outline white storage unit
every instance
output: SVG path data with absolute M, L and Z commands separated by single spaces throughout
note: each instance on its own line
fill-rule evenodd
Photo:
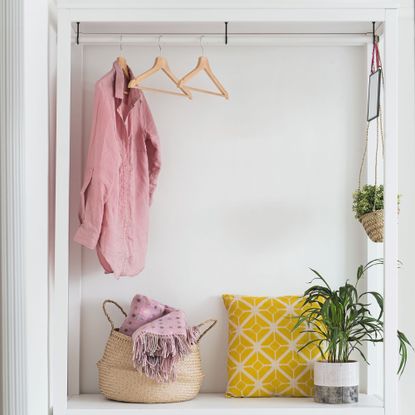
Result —
M 53 414 L 145 414 L 149 413 L 234 414 L 378 414 L 393 415 L 397 413 L 397 283 L 397 221 L 396 204 L 397 182 L 396 80 L 397 66 L 397 5 L 395 1 L 330 2 L 291 1 L 231 2 L 162 2 L 60 1 L 58 15 L 58 42 L 56 195 L 55 283 L 53 297 Z M 145 56 L 149 65 L 156 52 L 158 34 L 169 32 L 163 38 L 164 53 L 178 65 L 184 55 L 188 55 L 187 67 L 196 59 L 201 32 L 208 57 L 212 54 L 223 67 L 234 62 L 246 64 L 243 51 L 261 47 L 268 53 L 278 47 L 275 58 L 281 60 L 281 75 L 290 63 L 302 65 L 307 59 L 307 48 L 318 48 L 314 53 L 324 62 L 324 52 L 338 60 L 340 80 L 351 90 L 354 81 L 358 90 L 366 80 L 366 48 L 371 42 L 370 30 L 372 21 L 376 22 L 384 44 L 385 90 L 385 239 L 384 250 L 385 336 L 384 353 L 388 358 L 382 368 L 376 363 L 377 355 L 369 356 L 376 362 L 367 374 L 367 395 L 362 395 L 359 404 L 333 407 L 314 403 L 311 399 L 289 398 L 249 399 L 225 399 L 214 387 L 224 381 L 224 349 L 218 352 L 216 343 L 209 343 L 204 353 L 208 360 L 206 371 L 216 371 L 218 376 L 207 373 L 207 389 L 195 401 L 165 405 L 133 405 L 107 401 L 100 394 L 83 393 L 94 389 L 95 359 L 103 347 L 102 340 L 107 328 L 99 329 L 96 344 L 87 338 L 92 326 L 105 324 L 99 317 L 98 302 L 108 295 L 123 296 L 127 302 L 135 289 L 195 312 L 194 319 L 207 317 L 206 308 L 217 313 L 212 297 L 224 291 L 243 289 L 247 295 L 251 285 L 264 294 L 272 289 L 274 282 L 265 277 L 266 268 L 275 265 L 269 258 L 261 257 L 261 248 L 250 265 L 253 272 L 255 261 L 264 264 L 254 282 L 249 282 L 241 269 L 237 269 L 237 255 L 244 251 L 236 249 L 226 272 L 236 271 L 245 278 L 236 286 L 234 278 L 228 286 L 223 279 L 209 275 L 215 268 L 188 283 L 196 297 L 190 301 L 180 292 L 172 294 L 173 286 L 166 281 L 126 280 L 117 282 L 97 274 L 93 255 L 72 243 L 82 171 L 82 159 L 88 139 L 90 102 L 94 80 L 105 72 L 118 52 L 121 31 L 124 51 L 133 69 L 138 65 L 138 56 Z M 216 182 L 206 180 L 210 168 L 229 175 L 227 186 L 235 186 L 235 195 L 242 196 L 243 190 L 233 179 L 244 170 L 237 163 L 226 171 L 226 160 L 215 160 L 209 149 L 229 145 L 236 153 L 239 138 L 221 142 L 227 133 L 232 138 L 231 122 L 238 123 L 236 113 L 226 109 L 226 101 L 216 103 L 212 113 L 229 115 L 230 120 L 217 120 L 225 129 L 223 138 L 219 129 L 212 129 L 219 138 L 203 136 L 181 141 L 178 135 L 162 143 L 169 155 L 184 146 L 191 146 L 195 154 L 209 158 L 211 163 L 199 172 L 199 179 L 211 192 Z M 358 166 L 364 125 L 363 118 L 353 118 L 350 131 L 336 132 L 337 142 L 325 142 L 332 159 L 327 161 L 327 154 L 318 150 L 312 158 L 320 157 L 325 168 L 339 167 L 339 177 Z M 354 230 L 344 237 L 344 246 L 329 240 L 328 255 L 333 255 L 333 272 L 341 265 L 352 271 L 360 258 L 373 255 L 373 246 Z M 177 154 L 164 168 L 173 175 L 180 162 L 183 170 L 166 185 L 159 205 L 152 206 L 160 227 L 185 224 L 186 215 L 180 215 L 181 204 L 170 206 L 178 216 L 178 224 L 163 219 L 163 206 L 172 202 L 166 195 L 170 184 L 174 189 L 186 172 L 198 165 L 185 160 L 189 153 Z M 159 248 L 164 232 L 156 230 L 150 250 L 148 265 L 155 274 L 167 275 L 170 257 L 163 257 L 166 266 L 156 267 L 157 259 L 152 257 L 151 248 Z M 341 96 L 348 111 L 360 114 L 364 106 L 361 93 Z M 292 280 L 286 278 L 278 295 L 303 290 L 308 276 Z M 207 111 L 207 101 L 177 102 L 173 111 Z M 256 81 L 261 65 L 267 65 L 267 59 L 261 60 L 261 53 L 251 53 L 255 57 L 252 83 L 257 82 L 259 91 L 265 90 L 265 79 Z M 291 240 L 285 253 L 286 267 L 295 260 L 295 253 L 309 248 Z M 260 174 L 267 174 L 267 169 L 275 170 L 272 161 L 280 143 L 269 146 Z M 327 227 L 334 226 L 337 233 L 350 228 L 349 218 L 342 224 L 340 215 L 327 219 Z M 306 146 L 307 139 L 292 143 L 291 152 L 285 148 L 288 158 L 300 157 L 301 161 L 311 161 L 303 154 L 296 155 L 296 145 Z M 170 272 L 182 284 L 189 280 L 186 265 Z M 375 396 L 378 391 L 373 383 L 384 370 L 384 399 Z M 240 140 L 241 160 L 249 160 L 251 142 Z M 318 261 L 317 252 L 324 247 L 317 236 L 316 251 L 302 257 L 303 261 Z M 323 74 L 314 86 L 335 85 L 335 78 Z M 160 104 L 160 98 L 148 97 L 152 108 L 165 113 L 167 105 Z M 229 53 L 224 51 L 224 21 L 229 21 Z M 275 128 L 271 110 L 258 120 Z M 304 186 L 304 197 L 321 197 L 325 195 Z M 76 22 L 81 22 L 80 46 L 74 46 Z M 222 236 L 218 228 L 213 230 L 209 244 L 217 243 Z M 192 245 L 191 232 L 184 232 L 183 250 Z M 293 181 L 294 191 L 282 190 L 295 200 L 296 186 L 302 187 L 302 180 Z M 225 262 L 226 254 L 219 248 L 215 253 L 219 265 Z M 336 252 L 349 249 L 353 240 L 355 244 L 351 254 L 336 257 Z M 341 64 L 342 60 L 353 63 L 351 77 Z M 345 200 L 350 200 L 351 179 L 345 182 Z M 330 130 L 342 115 L 341 111 L 327 125 Z M 265 100 L 268 106 L 279 105 L 269 94 Z M 219 198 L 226 197 L 226 185 L 218 190 Z M 176 129 L 180 127 L 177 117 L 169 121 Z M 314 181 L 327 173 L 310 173 Z M 200 210 L 207 200 L 198 194 Z M 267 223 L 263 223 L 262 236 L 267 237 Z M 263 210 L 254 208 L 253 214 L 265 215 Z M 295 97 L 285 105 L 294 109 Z M 259 185 L 256 197 L 267 190 Z M 249 195 L 236 205 L 248 204 Z M 190 202 L 194 193 L 180 198 Z M 275 77 L 270 87 L 281 86 Z M 227 67 L 224 73 L 232 80 L 232 73 Z M 347 143 L 347 133 L 357 138 Z M 221 326 L 218 336 L 225 334 L 225 325 Z M 174 238 L 167 236 L 166 243 L 174 244 Z M 196 125 L 189 125 L 189 131 L 197 132 Z M 310 64 L 309 70 L 315 75 L 318 71 Z M 272 73 L 265 67 L 264 79 Z M 246 87 L 255 98 L 255 88 Z M 269 202 L 274 200 L 258 197 L 259 201 Z M 258 231 L 247 229 L 249 237 Z M 202 243 L 202 250 L 214 246 Z M 213 290 L 209 284 L 223 284 Z M 272 176 L 275 185 L 279 184 L 277 176 Z M 277 158 L 278 162 L 284 165 L 284 157 Z M 194 262 L 204 259 L 195 254 Z M 335 209 L 342 209 L 343 199 Z M 312 228 L 306 238 L 313 238 Z M 322 236 L 332 236 L 327 229 Z M 294 49 L 301 57 L 290 54 Z M 198 232 L 208 232 L 203 226 Z

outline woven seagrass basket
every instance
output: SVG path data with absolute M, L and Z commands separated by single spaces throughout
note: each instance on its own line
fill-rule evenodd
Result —
M 382 208 L 381 210 L 377 210 L 365 214 L 360 217 L 359 220 L 362 224 L 369 238 L 374 242 L 383 242 L 384 234 L 384 211 Z
M 102 394 L 110 400 L 135 403 L 163 403 L 184 401 L 193 399 L 199 393 L 203 378 L 199 348 L 198 344 L 201 338 L 216 324 L 216 320 L 209 320 L 199 325 L 200 331 L 198 342 L 193 348 L 191 352 L 177 364 L 176 369 L 177 376 L 175 381 L 166 383 L 158 383 L 133 367 L 133 349 L 132 338 L 121 333 L 115 328 L 114 324 L 106 310 L 106 305 L 110 303 L 115 304 L 126 317 L 126 314 L 122 307 L 112 300 L 106 300 L 103 304 L 104 313 L 111 325 L 111 332 L 101 359 L 97 364 L 99 373 L 99 387 Z

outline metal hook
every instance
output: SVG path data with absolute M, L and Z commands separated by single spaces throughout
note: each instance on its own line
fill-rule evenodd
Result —
M 121 55 L 122 55 L 123 51 L 123 47 L 122 43 L 123 39 L 123 34 L 120 34 L 120 40 L 119 47 Z
M 80 28 L 80 22 L 76 22 L 77 31 L 76 32 L 76 44 L 79 45 Z
M 200 46 L 202 53 L 203 58 L 205 54 L 204 51 L 204 47 L 202 43 L 202 39 L 204 38 L 204 35 L 201 35 L 200 40 Z
M 160 56 L 162 56 L 162 52 L 161 41 L 162 35 L 159 35 L 158 41 L 158 45 L 159 51 Z
M 225 25 L 225 45 L 229 44 L 228 43 L 228 23 L 226 20 Z
M 376 26 L 375 28 L 376 22 L 374 21 L 373 20 L 372 25 L 373 42 L 373 44 L 380 42 L 379 41 L 379 37 L 380 36 L 376 35 Z

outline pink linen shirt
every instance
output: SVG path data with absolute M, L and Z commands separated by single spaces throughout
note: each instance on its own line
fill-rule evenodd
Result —
M 150 110 L 142 92 L 137 89 L 128 89 L 128 80 L 118 63 L 114 62 L 113 69 L 96 82 L 92 125 L 88 155 L 82 189 L 79 216 L 81 224 L 74 237 L 75 241 L 90 249 L 96 249 L 99 260 L 106 273 L 113 273 L 117 276 L 133 276 L 139 273 L 144 267 L 147 245 L 149 221 L 149 208 L 156 185 L 160 166 L 159 138 Z M 129 68 L 131 79 L 133 74 Z

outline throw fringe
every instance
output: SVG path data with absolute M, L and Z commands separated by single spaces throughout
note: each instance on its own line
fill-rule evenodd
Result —
M 198 340 L 200 334 L 198 327 L 186 328 L 186 335 L 177 334 L 167 335 L 159 335 L 151 333 L 141 332 L 133 334 L 133 363 L 135 368 L 142 371 L 145 375 L 153 379 L 158 382 L 170 382 L 176 379 L 175 367 L 178 361 L 190 353 L 192 347 Z

